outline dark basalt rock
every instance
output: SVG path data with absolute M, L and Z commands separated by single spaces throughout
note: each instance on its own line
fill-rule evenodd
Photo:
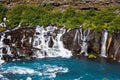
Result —
M 9 39 L 5 39 L 3 40 L 4 44 L 8 45 L 10 42 L 10 40 Z
M 109 50 L 108 51 L 108 56 L 112 58 L 117 58 L 115 59 L 120 60 L 120 33 L 115 33 L 112 35 L 112 39 Z
M 93 36 L 94 36 L 89 42 L 89 48 L 88 46 L 89 53 L 101 54 L 100 53 L 100 47 L 101 37 L 101 33 L 97 32 L 95 32 Z
M 6 45 L 10 46 L 10 48 L 12 55 L 8 55 L 6 54 L 7 52 L 7 48 L 5 47 L 1 48 L 3 53 L 3 59 L 6 60 L 18 59 L 19 58 L 23 59 L 27 58 L 28 59 L 33 58 L 32 56 L 34 55 L 34 51 L 39 49 L 35 48 L 32 47 L 32 43 L 33 42 L 29 43 L 29 38 L 32 38 L 36 36 L 33 36 L 35 32 L 35 28 L 33 27 L 22 27 L 20 28 L 15 30 L 11 30 L 11 31 L 5 33 L 5 38 L 3 39 L 3 43 Z M 107 47 L 107 55 L 109 59 L 114 59 L 118 61 L 120 60 L 120 34 L 119 32 L 117 33 L 113 33 L 113 34 L 108 36 Z M 75 54 L 79 54 L 81 50 L 81 49 L 80 45 L 79 45 L 76 40 L 76 42 L 74 42 L 74 37 L 75 39 L 76 30 L 79 28 L 74 28 L 76 29 L 73 29 L 66 31 L 64 35 L 62 36 L 61 40 L 63 41 L 64 45 L 65 48 L 72 51 L 73 55 L 78 56 Z M 97 56 L 101 55 L 100 54 L 101 42 L 101 38 L 102 34 L 99 32 L 95 31 L 91 31 L 89 37 L 90 37 L 88 43 L 88 54 L 91 53 Z M 51 38 L 50 41 L 49 47 L 52 47 L 53 46 L 53 42 Z M 56 30 L 52 35 L 54 36 L 52 37 L 56 36 L 57 32 Z M 11 39 L 6 38 L 9 36 L 11 36 Z M 24 41 L 22 43 L 21 41 L 24 37 Z M 1 36 L 3 35 L 2 33 Z M 19 54 L 18 52 L 19 50 Z
M 73 53 L 77 53 L 80 52 L 80 47 L 77 43 L 73 44 L 74 43 L 74 39 L 76 31 L 76 29 L 72 29 L 68 32 L 67 32 L 63 35 L 63 39 L 62 39 L 65 46 L 65 48 L 66 48 L 73 51 Z

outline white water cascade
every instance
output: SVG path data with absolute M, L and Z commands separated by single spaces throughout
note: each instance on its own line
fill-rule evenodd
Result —
M 108 33 L 106 29 L 104 29 L 102 33 L 101 46 L 101 52 L 100 56 L 103 57 L 107 57 L 106 52 L 107 41 L 108 37 Z
M 116 58 L 118 51 L 120 47 L 120 45 L 119 45 L 116 50 L 114 56 L 114 58 L 112 59 L 116 60 Z
M 2 60 L 3 56 L 3 48 L 5 48 L 7 52 L 6 54 L 10 56 L 13 56 L 11 52 L 10 47 L 9 45 L 4 44 L 3 40 L 6 39 L 7 39 L 11 40 L 11 36 L 9 36 L 5 37 L 5 33 L 2 33 L 0 41 L 0 64 L 4 62 L 4 60 Z
M 83 53 L 85 53 L 85 56 L 88 56 L 88 51 L 87 53 L 88 49 L 88 40 L 90 32 L 90 29 L 87 29 L 83 32 L 81 28 L 80 30 L 82 43 L 81 46 L 81 50 L 80 54 Z
M 39 58 L 50 57 L 64 57 L 68 58 L 72 56 L 72 55 L 71 51 L 68 50 L 64 48 L 64 45 L 62 39 L 63 34 L 67 31 L 66 30 L 63 26 L 63 28 L 58 28 L 55 26 L 49 26 L 45 28 L 38 26 L 35 28 L 35 32 L 34 32 L 33 36 L 26 36 L 25 33 L 21 34 L 22 37 L 18 38 L 20 39 L 13 42 L 15 43 L 11 43 L 12 41 L 12 37 L 14 36 L 11 36 L 11 32 L 20 28 L 20 26 L 18 26 L 18 27 L 11 30 L 8 30 L 1 33 L 0 40 L 0 64 L 4 62 L 3 58 L 5 55 L 5 59 L 9 60 L 9 59 L 13 58 L 14 61 L 14 57 L 17 61 L 21 56 L 26 58 L 31 57 Z M 32 55 L 30 56 L 26 56 L 30 54 L 28 52 L 27 54 L 27 50 L 29 52 L 31 49 Z M 27 47 L 26 48 L 25 43 L 27 40 L 27 44 L 31 46 Z M 28 32 L 25 30 L 23 30 L 23 32 Z M 16 39 L 16 36 L 15 37 Z
M 90 33 L 90 29 L 87 29 L 83 31 L 82 27 L 80 25 L 80 28 L 76 30 L 76 33 L 74 38 L 73 47 L 76 42 L 77 40 L 77 42 L 81 48 L 80 54 L 85 53 L 85 56 L 88 56 L 88 51 L 87 53 L 88 49 L 88 42 Z
M 64 28 L 58 29 L 56 28 L 58 27 L 53 26 L 49 26 L 45 28 L 38 26 L 36 28 L 36 33 L 34 34 L 33 43 L 33 47 L 37 49 L 34 53 L 36 54 L 34 56 L 39 58 L 48 57 L 71 57 L 72 55 L 71 51 L 68 50 L 64 48 L 63 42 L 61 40 L 62 36 L 65 32 L 65 29 Z M 48 45 L 52 45 L 50 43 L 50 40 L 52 40 L 53 44 L 51 47 Z M 55 30 L 58 30 L 57 33 L 54 33 Z
M 77 29 L 74 37 L 73 42 L 72 48 L 73 46 L 72 51 L 73 53 L 74 49 L 74 48 L 76 44 L 80 44 L 78 42 L 80 41 L 78 40 L 79 34 L 79 29 L 78 31 Z
M 2 50 L 4 46 L 3 41 L 5 34 L 3 34 L 0 39 L 0 64 L 4 63 L 4 60 L 2 60 L 3 55 Z
M 13 56 L 11 52 L 10 47 L 9 45 L 5 45 L 6 50 L 7 48 L 7 53 L 9 56 Z M 11 36 L 7 36 L 7 38 L 5 38 L 11 40 Z

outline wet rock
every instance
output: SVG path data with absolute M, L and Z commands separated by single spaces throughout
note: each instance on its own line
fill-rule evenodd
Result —
M 29 43 L 29 39 L 27 39 L 23 41 L 23 47 L 31 47 L 33 45 Z
M 97 32 L 95 32 L 93 36 L 93 37 L 89 42 L 88 52 L 91 53 L 95 53 L 99 55 L 100 53 L 100 47 L 101 37 L 101 33 Z
M 40 48 L 36 47 L 33 47 L 32 43 L 33 39 L 35 36 L 34 37 L 35 29 L 36 28 L 26 27 L 22 27 L 24 28 L 20 28 L 16 30 L 11 30 L 11 31 L 6 33 L 5 36 L 4 40 L 3 38 L 3 43 L 6 45 L 4 46 L 2 47 L 1 48 L 3 54 L 3 58 L 6 60 L 19 59 L 17 58 L 24 59 L 31 59 L 34 54 L 35 51 L 37 50 L 41 50 L 42 47 L 40 47 L 40 44 L 39 46 Z M 77 54 L 79 54 L 81 50 L 81 46 L 79 45 L 83 42 L 79 41 L 78 43 L 78 39 L 74 40 L 75 38 L 76 30 L 78 30 L 78 28 L 74 28 L 76 29 L 72 29 L 66 30 L 66 31 L 62 37 L 61 38 L 61 39 L 63 42 L 65 48 L 71 51 L 72 51 L 73 55 L 78 56 Z M 107 44 L 107 48 L 106 46 L 107 52 L 107 56 L 109 59 L 113 59 L 119 61 L 120 59 L 120 33 L 119 32 L 117 33 L 113 33 L 111 36 L 109 33 Z M 96 56 L 99 56 L 100 54 L 101 45 L 101 41 L 102 33 L 95 31 L 90 31 L 89 38 L 87 39 L 88 47 L 88 54 L 92 54 Z M 52 48 L 54 43 L 53 39 L 51 38 L 55 38 L 57 35 L 58 31 L 56 29 L 54 33 L 49 35 L 49 33 L 44 35 L 44 36 L 48 37 L 46 36 L 51 36 L 49 45 L 50 43 L 49 47 Z M 12 54 L 13 54 L 12 56 L 7 54 L 7 48 L 5 46 L 7 46 L 9 46 Z M 11 36 L 11 39 L 8 39 L 8 36 Z M 2 34 L 1 35 L 2 37 Z M 80 38 L 80 35 L 79 36 Z
M 76 54 L 77 53 L 79 53 L 81 48 L 80 47 L 78 43 L 74 42 L 75 32 L 76 34 L 76 29 L 72 29 L 68 32 L 67 32 L 63 35 L 63 39 L 62 39 L 65 46 L 65 48 L 70 49 L 68 50 L 72 50 L 72 52 Z
M 113 57 L 114 60 L 120 60 L 120 33 L 115 33 L 112 35 L 112 39 L 109 50 L 108 51 L 108 57 Z
M 3 42 L 4 44 L 8 45 L 10 42 L 10 40 L 8 39 L 4 39 Z

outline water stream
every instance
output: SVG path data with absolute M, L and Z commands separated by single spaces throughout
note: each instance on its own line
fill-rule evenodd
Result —
M 95 61 L 90 60 L 86 59 L 67 58 L 45 58 L 43 59 L 34 60 L 24 61 L 19 61 L 7 62 L 1 65 L 0 66 L 0 80 L 119 80 L 120 78 L 120 68 L 119 70 L 120 64 L 118 63 L 111 63 Z
M 88 56 L 88 41 L 90 40 L 88 40 L 90 33 L 90 29 L 89 28 L 85 30 L 83 30 L 81 26 L 77 29 L 76 30 L 75 36 L 73 42 L 74 40 L 73 45 L 74 48 L 75 43 L 79 44 L 79 45 L 81 49 L 80 54 L 85 53 L 85 56 Z
M 101 47 L 101 57 L 107 57 L 107 53 L 106 55 L 107 52 L 107 48 L 106 50 L 107 46 L 108 33 L 106 29 L 104 29 L 102 34 Z

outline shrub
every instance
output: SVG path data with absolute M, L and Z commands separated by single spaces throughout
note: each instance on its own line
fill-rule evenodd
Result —
M 89 27 L 90 27 L 91 30 L 96 29 L 97 31 L 101 31 L 103 28 L 107 28 L 107 30 L 111 33 L 115 32 L 116 31 L 120 30 L 120 6 L 112 6 L 105 8 L 102 10 L 96 10 L 92 9 L 88 10 L 81 12 L 83 11 L 77 11 L 73 8 L 69 6 L 65 11 L 58 10 L 60 9 L 58 8 L 54 8 L 52 5 L 48 4 L 45 6 L 35 5 L 29 6 L 31 5 L 19 5 L 15 7 L 11 10 L 7 10 L 3 5 L 0 5 L 0 19 L 1 19 L 6 16 L 9 20 L 10 22 L 6 24 L 9 26 L 15 27 L 20 23 L 22 23 L 22 26 L 28 25 L 30 26 L 34 26 L 39 25 L 46 26 L 51 24 L 55 24 L 60 26 L 65 24 L 66 28 L 73 28 L 77 27 L 81 25 L 83 25 L 84 30 L 85 29 Z
M 21 16 L 24 10 L 27 10 L 29 8 L 25 5 L 18 5 L 18 6 L 12 9 L 13 10 L 9 10 L 8 14 L 7 12 L 7 16 L 10 22 L 9 25 L 15 27 L 13 26 L 17 26 L 21 21 Z
M 0 22 L 2 22 L 2 18 L 6 16 L 7 8 L 0 4 Z

